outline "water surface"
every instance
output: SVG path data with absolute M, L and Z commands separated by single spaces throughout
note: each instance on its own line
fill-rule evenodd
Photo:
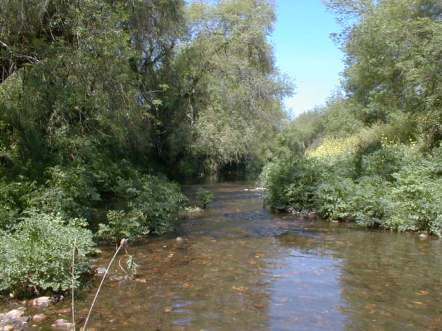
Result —
M 352 226 L 305 219 L 291 215 L 273 215 L 263 207 L 261 193 L 250 190 L 252 186 L 236 184 L 216 184 L 205 187 L 215 193 L 215 200 L 201 217 L 182 221 L 179 232 L 173 237 L 148 240 L 144 243 L 128 248 L 139 265 L 137 280 L 117 280 L 123 274 L 117 266 L 113 271 L 114 280 L 107 282 L 100 296 L 90 324 L 96 330 L 254 330 L 308 331 L 328 330 L 442 330 L 442 245 L 440 240 L 420 240 L 416 235 L 369 231 Z M 69 303 L 65 302 L 48 308 L 46 312 L 52 319 L 69 317 Z M 78 303 L 78 315 L 84 318 L 95 289 L 91 289 L 83 293 Z M 99 263 L 104 265 L 111 252 L 107 251 Z M 182 242 L 174 240 L 177 235 L 183 238 Z

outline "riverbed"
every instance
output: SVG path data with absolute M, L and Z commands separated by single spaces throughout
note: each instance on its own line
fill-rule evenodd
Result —
M 310 331 L 329 330 L 442 330 L 442 242 L 434 238 L 422 240 L 415 234 L 402 234 L 362 229 L 352 225 L 327 222 L 311 218 L 285 214 L 273 214 L 263 207 L 262 193 L 245 184 L 225 183 L 204 186 L 215 193 L 215 198 L 206 211 L 197 217 L 181 221 L 178 232 L 172 236 L 150 239 L 142 243 L 129 246 L 128 251 L 139 265 L 136 279 L 121 279 L 124 274 L 116 265 L 112 270 L 112 280 L 106 282 L 98 300 L 89 326 L 97 330 L 217 330 L 221 331 L 252 330 Z M 46 323 L 29 329 L 49 329 L 51 322 L 58 318 L 70 319 L 69 300 L 49 307 L 44 312 L 49 317 Z M 83 320 L 98 283 L 98 277 L 93 286 L 81 294 L 77 301 L 77 316 Z M 110 248 L 98 262 L 104 265 L 111 253 Z

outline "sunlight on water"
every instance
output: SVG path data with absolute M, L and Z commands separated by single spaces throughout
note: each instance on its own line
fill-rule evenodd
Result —
M 90 324 L 97 330 L 254 330 L 308 331 L 327 330 L 442 330 L 442 245 L 440 240 L 419 240 L 416 235 L 368 231 L 349 226 L 299 218 L 289 215 L 273 215 L 263 208 L 260 193 L 243 190 L 248 186 L 233 184 L 216 184 L 207 187 L 216 193 L 216 199 L 201 217 L 184 221 L 178 233 L 168 238 L 156 238 L 137 245 L 132 244 L 129 249 L 139 266 L 136 280 L 121 280 L 121 270 L 116 266 L 99 299 Z M 46 312 L 51 318 L 69 318 L 69 302 L 64 302 L 48 308 Z M 95 288 L 83 292 L 78 301 L 78 316 L 84 316 Z M 97 263 L 102 266 L 112 252 L 108 250 Z M 183 242 L 175 240 L 176 235 L 183 237 Z

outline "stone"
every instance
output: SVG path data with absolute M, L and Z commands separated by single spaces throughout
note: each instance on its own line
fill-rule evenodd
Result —
M 24 315 L 24 308 L 18 308 L 20 309 L 15 309 L 8 312 L 4 315 L 4 319 L 5 318 L 9 320 L 16 320 L 20 318 Z
M 63 330 L 73 330 L 73 323 L 68 322 L 67 320 L 61 319 L 57 319 L 52 325 L 52 326 L 54 329 Z
M 181 237 L 177 237 L 176 240 L 176 242 L 181 243 L 183 242 L 183 238 Z
M 428 234 L 424 233 L 420 233 L 419 235 L 419 239 L 424 240 L 428 239 Z
M 8 312 L 1 314 L 0 315 L 0 331 L 19 330 L 23 330 L 29 319 L 29 317 L 24 315 L 25 309 L 26 308 L 21 307 L 20 308 L 12 310 Z
M 35 322 L 41 322 L 47 318 L 48 317 L 44 314 L 37 314 L 33 316 L 32 320 Z
M 50 297 L 46 296 L 43 296 L 32 300 L 31 303 L 32 306 L 36 307 L 45 308 L 43 307 L 48 307 L 51 302 L 52 301 Z
M 95 272 L 96 272 L 97 275 L 103 275 L 105 274 L 107 269 L 104 267 L 98 267 Z

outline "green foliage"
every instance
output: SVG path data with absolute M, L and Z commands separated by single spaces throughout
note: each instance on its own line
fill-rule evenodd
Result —
M 140 176 L 127 179 L 119 178 L 114 189 L 116 206 L 121 210 L 110 210 L 107 214 L 107 223 L 100 224 L 98 236 L 103 239 L 109 239 L 117 242 L 123 238 L 136 238 L 151 233 L 160 235 L 174 230 L 180 211 L 184 206 L 186 200 L 177 185 L 154 176 Z
M 84 222 L 80 220 L 72 220 L 67 223 L 59 217 L 33 211 L 28 213 L 20 224 L 16 227 L 12 233 L 2 233 L 2 239 L 0 243 L 0 287 L 0 291 L 11 291 L 17 294 L 37 294 L 49 290 L 57 292 L 68 290 L 71 286 L 71 277 L 72 253 L 74 245 L 76 250 L 75 277 L 78 286 L 81 275 L 88 271 L 88 264 L 87 255 L 91 253 L 93 247 L 92 234 L 89 230 L 84 229 Z
M 59 213 L 67 218 L 76 217 L 91 219 L 91 208 L 96 205 L 101 199 L 96 187 L 92 172 L 81 166 L 79 167 L 62 168 L 58 166 L 47 169 L 48 177 L 45 188 L 40 189 L 32 198 L 31 205 L 47 213 Z
M 178 219 L 179 211 L 183 208 L 186 201 L 179 188 L 178 185 L 166 181 L 157 177 L 151 176 L 146 176 L 142 181 L 140 190 L 133 199 L 128 202 L 128 206 L 131 210 L 140 211 L 143 216 L 142 224 L 148 228 L 151 233 L 160 235 L 175 229 L 176 222 Z
M 245 163 L 252 159 L 254 165 L 243 169 L 257 169 L 271 156 L 271 144 L 284 117 L 281 100 L 292 89 L 274 66 L 269 36 L 274 19 L 273 5 L 267 0 L 231 0 L 216 2 L 187 2 L 183 0 L 164 1 L 34 0 L 24 6 L 23 1 L 7 0 L 0 8 L 0 229 L 13 238 L 28 229 L 16 230 L 30 222 L 28 214 L 45 228 L 53 218 L 54 229 L 61 229 L 61 220 L 84 219 L 91 231 L 98 231 L 97 238 L 116 240 L 172 231 L 185 200 L 177 185 L 159 174 L 199 176 L 216 172 L 228 165 Z M 42 254 L 53 263 L 49 272 L 62 276 L 66 271 L 63 264 L 69 253 L 62 241 L 58 247 L 54 239 L 54 257 Z M 32 280 L 36 289 L 65 289 L 65 283 L 49 284 L 41 273 Z M 24 259 L 22 269 L 34 268 L 30 259 Z M 205 194 L 201 203 L 206 206 L 211 195 Z M 8 255 L 13 252 L 18 243 L 14 240 L 14 246 L 8 247 Z M 3 286 L 19 286 L 11 282 Z
M 277 208 L 292 207 L 296 209 L 309 209 L 313 207 L 314 190 L 321 180 L 323 173 L 319 160 L 310 160 L 306 159 L 298 160 L 285 160 L 283 159 L 269 164 L 265 168 L 261 177 L 261 180 L 267 188 L 266 199 L 270 205 Z
M 207 190 L 203 189 L 199 189 L 196 193 L 197 204 L 201 207 L 201 208 L 206 209 L 209 203 L 213 200 L 214 196 L 215 195 L 211 192 Z
M 377 226 L 402 231 L 410 230 L 425 231 L 441 236 L 441 214 L 442 176 L 439 144 L 442 140 L 441 120 L 442 90 L 441 69 L 442 4 L 436 0 L 326 0 L 331 9 L 335 10 L 347 28 L 337 38 L 343 45 L 347 58 L 343 86 L 346 97 L 335 97 L 322 109 L 309 112 L 295 119 L 281 134 L 273 154 L 279 159 L 270 162 L 263 174 L 270 204 L 277 207 L 318 210 L 323 217 L 341 220 L 353 220 L 362 225 L 373 227 Z
M 149 233 L 149 229 L 146 227 L 143 228 L 141 224 L 143 217 L 142 212 L 130 212 L 110 210 L 107 214 L 107 224 L 100 224 L 98 229 L 97 236 L 102 239 L 109 240 L 113 241 L 117 243 L 123 238 L 128 239 L 133 239 L 142 234 L 146 235 Z
M 331 219 L 338 220 L 344 220 L 352 218 L 350 198 L 354 193 L 355 189 L 353 181 L 351 179 L 331 176 L 331 178 L 327 178 L 317 187 L 315 187 L 313 192 L 315 199 L 315 204 L 321 216 Z
M 20 214 L 30 206 L 29 200 L 36 188 L 36 183 L 23 180 L 19 181 L 11 182 L 0 182 L 0 230 L 12 229 L 19 221 Z
M 442 191 L 441 148 L 435 149 L 431 155 L 425 156 L 417 152 L 415 146 L 395 145 L 386 144 L 373 151 L 367 151 L 362 157 L 362 166 L 357 166 L 357 157 L 354 153 L 343 157 L 335 156 L 324 159 L 306 158 L 290 161 L 279 160 L 267 165 L 262 177 L 267 190 L 267 200 L 272 207 L 300 210 L 317 210 L 323 218 L 339 220 L 351 220 L 368 227 L 381 227 L 403 231 L 411 230 L 418 231 L 425 231 L 441 236 L 441 224 L 442 211 L 441 207 Z
M 391 211 L 391 217 L 387 221 L 388 226 L 402 231 L 409 230 L 423 230 L 434 233 L 440 236 L 442 235 L 442 221 L 441 223 L 442 211 L 441 205 L 442 199 L 442 192 L 441 188 L 442 180 L 440 173 L 435 174 L 432 169 L 435 166 L 440 167 L 432 163 L 435 161 L 439 163 L 440 159 L 424 163 L 408 165 L 402 169 L 398 173 L 394 174 L 395 184 L 391 192 L 391 198 L 392 202 Z

